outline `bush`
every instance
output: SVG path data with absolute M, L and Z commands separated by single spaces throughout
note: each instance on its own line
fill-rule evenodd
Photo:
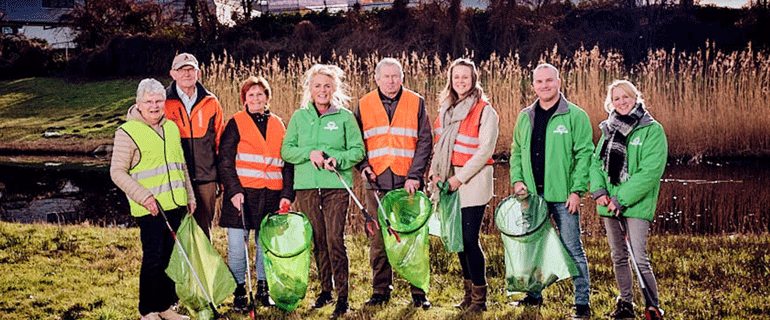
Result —
M 0 36 L 0 78 L 4 79 L 19 78 L 48 75 L 53 70 L 59 69 L 54 57 L 54 53 L 46 41 L 38 39 L 27 39 L 23 37 L 10 35 Z

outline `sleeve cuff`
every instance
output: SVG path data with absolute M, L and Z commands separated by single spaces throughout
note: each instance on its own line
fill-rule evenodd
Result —
M 625 211 L 626 207 L 620 204 L 617 198 L 617 196 L 613 196 L 611 199 L 611 201 L 615 206 L 621 213 Z
M 608 191 L 605 189 L 600 189 L 592 193 L 592 196 L 594 200 L 595 200 L 603 196 L 609 195 Z

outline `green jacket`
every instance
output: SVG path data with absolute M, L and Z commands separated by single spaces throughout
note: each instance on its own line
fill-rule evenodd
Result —
M 330 106 L 326 113 L 319 117 L 314 105 L 310 104 L 295 111 L 288 125 L 281 149 L 281 157 L 286 161 L 295 165 L 294 186 L 295 190 L 322 188 L 327 189 L 341 189 L 345 187 L 334 172 L 323 169 L 315 169 L 309 159 L 310 152 L 314 150 L 322 151 L 337 160 L 337 169 L 347 184 L 352 188 L 352 167 L 364 158 L 365 150 L 360 129 L 352 113 L 348 109 Z
M 621 206 L 622 216 L 649 220 L 653 220 L 660 188 L 660 180 L 666 167 L 668 146 L 663 127 L 648 114 L 641 119 L 639 125 L 628 135 L 627 155 L 629 179 L 616 186 L 610 183 L 607 172 L 601 169 L 603 161 L 600 157 L 601 147 L 607 136 L 604 132 L 598 143 L 592 159 L 590 174 L 591 182 L 591 191 L 595 198 L 606 195 L 618 202 Z M 602 216 L 613 216 L 607 212 L 607 207 L 597 205 L 597 213 Z
M 547 124 L 545 144 L 546 144 L 544 184 L 544 197 L 547 202 L 565 202 L 571 193 L 581 194 L 588 190 L 589 169 L 593 147 L 592 140 L 592 131 L 589 118 L 585 111 L 568 101 L 560 93 L 560 98 L 557 104 L 557 109 Z M 511 145 L 510 170 L 510 180 L 512 185 L 518 181 L 524 182 L 530 192 L 535 192 L 536 189 L 531 160 L 531 141 L 533 126 L 534 109 L 538 104 L 539 100 L 520 112 L 513 134 L 513 141 Z

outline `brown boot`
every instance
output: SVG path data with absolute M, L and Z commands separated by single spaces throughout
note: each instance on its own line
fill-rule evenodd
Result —
M 471 294 L 473 283 L 472 285 L 472 280 L 466 280 L 468 279 L 464 280 L 464 296 L 460 303 L 456 305 L 454 305 L 454 307 L 459 309 L 463 309 L 463 310 L 467 308 L 471 305 Z
M 487 310 L 486 304 L 487 296 L 487 285 L 479 286 L 472 286 L 471 299 L 471 304 L 466 311 L 468 313 L 480 313 Z

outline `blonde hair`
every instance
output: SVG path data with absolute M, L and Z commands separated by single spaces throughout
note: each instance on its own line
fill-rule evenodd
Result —
M 324 75 L 329 77 L 333 80 L 334 90 L 332 97 L 331 104 L 340 107 L 347 107 L 351 99 L 348 93 L 347 85 L 344 82 L 345 78 L 343 70 L 335 65 L 315 64 L 305 73 L 302 84 L 303 90 L 301 105 L 303 107 L 308 105 L 312 100 L 310 89 L 311 81 L 316 75 Z
M 630 96 L 634 98 L 636 104 L 641 104 L 644 108 L 644 100 L 641 93 L 630 81 L 624 80 L 615 80 L 612 84 L 608 86 L 608 90 L 604 106 L 605 112 L 610 113 L 615 110 L 612 99 L 612 92 L 616 87 L 621 89 Z
M 470 60 L 462 58 L 458 58 L 451 64 L 448 70 L 446 87 L 439 93 L 439 107 L 443 106 L 446 101 L 449 105 L 453 105 L 458 102 L 459 96 L 457 92 L 453 89 L 452 76 L 452 72 L 456 66 L 465 66 L 471 69 L 472 88 L 467 95 L 472 97 L 477 100 L 481 99 L 484 100 L 488 100 L 479 82 L 479 74 L 474 63 Z

